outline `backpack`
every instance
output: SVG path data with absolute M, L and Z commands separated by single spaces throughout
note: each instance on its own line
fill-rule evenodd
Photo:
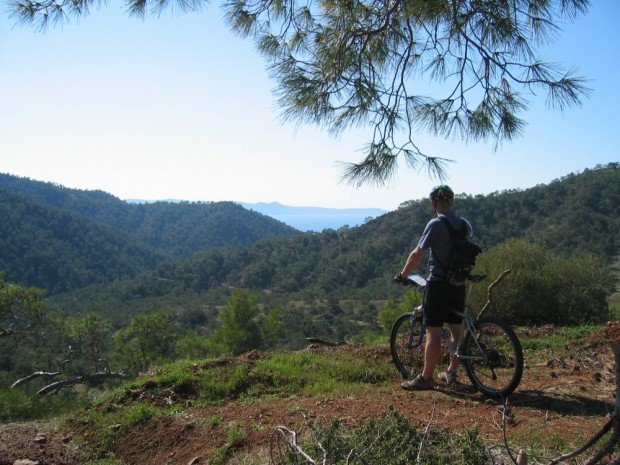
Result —
M 444 266 L 440 261 L 440 265 L 448 272 L 446 278 L 450 284 L 457 286 L 461 286 L 465 284 L 466 278 L 470 276 L 471 272 L 475 265 L 477 255 L 483 252 L 481 248 L 467 239 L 467 224 L 461 217 L 462 226 L 460 230 L 455 229 L 448 219 L 442 215 L 438 217 L 447 228 L 453 241 L 450 251 L 450 255 L 449 262 Z

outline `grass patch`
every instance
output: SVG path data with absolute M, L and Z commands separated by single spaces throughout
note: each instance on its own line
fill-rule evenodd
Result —
M 211 369 L 202 373 L 200 377 L 201 393 L 202 398 L 212 399 L 214 401 L 228 400 L 238 397 L 249 388 L 251 384 L 250 373 L 251 369 L 250 365 L 245 364 L 243 365 L 237 365 L 233 367 L 224 367 L 215 369 Z
M 164 364 L 154 368 L 155 372 L 156 373 L 148 378 L 153 382 L 161 386 L 165 386 L 170 387 L 183 385 L 194 382 L 197 378 L 196 373 L 199 371 L 200 363 L 204 363 L 204 361 L 200 362 L 193 360 L 182 360 L 171 363 Z
M 109 390 L 103 393 L 97 397 L 92 400 L 91 406 L 98 407 L 105 406 L 117 402 L 128 394 L 129 390 L 129 386 L 136 381 L 130 382 L 121 387 Z
M 373 332 L 363 333 L 355 336 L 351 339 L 355 342 L 359 342 L 365 345 L 369 345 L 373 346 L 385 344 L 389 344 L 389 339 L 390 335 L 387 331 L 384 333 L 378 334 Z
M 229 459 L 234 453 L 236 449 L 243 445 L 247 438 L 247 433 L 240 424 L 234 422 L 227 433 L 227 442 L 216 451 L 209 459 L 209 463 L 212 465 L 223 465 L 226 463 L 230 463 Z
M 93 456 L 101 456 L 110 450 L 113 441 L 120 432 L 125 431 L 140 423 L 147 421 L 153 417 L 157 411 L 156 407 L 150 404 L 142 403 L 127 406 L 111 403 L 105 406 L 93 407 L 82 414 L 77 416 L 73 422 L 73 426 L 84 431 L 83 436 L 87 444 L 86 448 L 88 453 Z
M 87 406 L 92 399 L 90 396 L 79 395 L 68 389 L 62 390 L 54 395 L 46 396 L 29 395 L 27 387 L 25 392 L 19 389 L 0 389 L 0 424 L 21 421 L 55 418 L 70 414 Z
M 247 399 L 259 398 L 271 395 L 288 395 L 300 392 L 311 394 L 348 394 L 391 379 L 395 376 L 394 371 L 389 364 L 375 362 L 347 354 L 332 354 L 328 356 L 308 353 L 278 353 L 267 359 L 260 360 L 252 364 L 212 368 L 201 373 L 198 377 L 200 385 L 200 398 L 197 405 L 208 405 L 243 397 Z
M 263 379 L 269 380 L 273 388 L 278 391 L 287 394 L 298 392 L 303 392 L 309 394 L 321 394 L 347 392 L 386 381 L 395 377 L 392 367 L 384 363 L 379 363 L 344 353 L 340 354 L 336 353 L 328 356 L 308 353 L 284 353 L 275 355 L 269 359 L 260 361 L 255 367 L 254 374 Z
M 552 333 L 546 334 L 542 338 L 537 329 L 534 328 L 532 332 L 525 333 L 520 331 L 518 334 L 524 351 L 529 352 L 538 352 L 551 349 L 565 349 L 568 343 L 589 335 L 602 328 L 602 325 L 584 325 L 572 327 L 557 327 Z
M 228 443 L 233 444 L 239 444 L 246 440 L 247 436 L 246 432 L 241 425 L 236 423 L 227 431 L 227 439 Z
M 542 428 L 528 428 L 511 434 L 510 439 L 511 444 L 518 446 L 531 453 L 536 455 L 553 456 L 562 454 L 574 449 L 577 445 L 573 444 L 565 437 L 558 435 L 551 435 Z
M 139 403 L 121 411 L 119 424 L 125 428 L 129 428 L 136 424 L 144 422 L 152 418 L 156 413 L 156 408 L 149 404 Z
M 77 417 L 78 428 L 84 429 L 87 440 L 101 456 L 109 447 L 118 434 L 154 417 L 182 414 L 186 408 L 185 402 L 158 408 L 164 396 L 168 399 L 173 394 L 179 399 L 191 399 L 194 407 L 218 404 L 240 398 L 250 401 L 268 396 L 288 395 L 301 392 L 311 395 L 328 395 L 345 396 L 367 389 L 394 378 L 395 372 L 390 364 L 370 360 L 343 352 L 324 355 L 301 352 L 275 354 L 268 358 L 239 364 L 208 364 L 189 361 L 167 364 L 153 369 L 148 378 L 140 378 L 108 392 L 93 401 L 90 408 Z M 229 444 L 242 443 L 241 430 L 237 428 L 229 431 Z M 220 414 L 203 420 L 204 424 L 211 426 L 219 426 L 224 420 Z M 227 451 L 221 458 L 225 458 Z
M 205 418 L 200 418 L 195 420 L 196 423 L 211 427 L 212 428 L 219 426 L 223 421 L 223 417 L 220 413 L 209 416 Z

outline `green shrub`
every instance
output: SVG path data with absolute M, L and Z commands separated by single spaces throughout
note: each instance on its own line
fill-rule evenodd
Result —
M 36 415 L 36 408 L 32 399 L 20 390 L 6 390 L 2 389 L 0 392 L 0 422 L 4 423 L 7 422 L 23 420 L 34 418 Z
M 212 341 L 208 338 L 195 332 L 191 331 L 179 340 L 176 349 L 176 355 L 180 358 L 190 358 L 194 359 L 203 358 L 209 355 L 216 355 L 225 351 L 225 349 L 219 347 L 215 347 Z
M 86 396 L 81 396 L 76 394 L 71 390 L 65 389 L 52 396 L 47 396 L 43 397 L 35 395 L 30 395 L 19 389 L 0 389 L 0 423 L 19 421 L 27 421 L 62 415 L 72 412 L 82 407 L 88 403 L 90 399 Z
M 491 313 L 504 317 L 515 324 L 538 324 L 553 323 L 559 325 L 575 325 L 604 322 L 611 317 L 608 305 L 608 297 L 613 292 L 615 280 L 607 264 L 599 257 L 592 255 L 582 255 L 565 258 L 546 251 L 540 246 L 521 239 L 511 239 L 487 251 L 479 259 L 475 272 L 489 274 L 489 283 L 505 269 L 511 269 L 512 273 L 494 290 L 495 305 Z M 476 312 L 486 301 L 486 285 L 479 285 L 474 288 L 472 307 Z
M 421 295 L 415 291 L 408 291 L 403 297 L 403 298 L 397 305 L 392 299 L 388 299 L 383 310 L 380 311 L 378 315 L 379 322 L 386 332 L 390 331 L 396 319 L 401 315 L 405 313 L 410 312 L 417 306 L 421 304 Z
M 417 463 L 418 454 L 420 464 L 437 465 L 445 464 L 456 465 L 475 465 L 487 462 L 484 443 L 476 430 L 467 430 L 463 432 L 451 432 L 430 430 L 427 435 L 422 431 L 417 429 L 405 418 L 394 410 L 378 419 L 368 420 L 354 427 L 348 426 L 337 420 L 316 426 L 312 439 L 303 440 L 302 449 L 319 464 L 326 452 L 329 463 L 340 465 L 351 463 L 360 463 L 378 465 L 402 465 Z M 285 464 L 297 463 L 298 456 L 285 448 L 281 448 L 282 455 L 280 463 Z

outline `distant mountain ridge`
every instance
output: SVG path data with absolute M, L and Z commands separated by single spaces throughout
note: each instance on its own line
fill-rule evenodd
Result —
M 325 229 L 338 229 L 345 226 L 354 227 L 389 212 L 376 208 L 350 208 L 344 209 L 317 207 L 305 207 L 289 206 L 274 202 L 261 202 L 257 203 L 240 203 L 243 207 L 266 215 L 272 217 L 297 229 L 303 231 L 314 231 L 319 232 Z
M 326 229 L 338 229 L 342 227 L 354 227 L 389 212 L 378 208 L 339 208 L 292 206 L 286 205 L 276 202 L 259 202 L 253 203 L 237 202 L 246 209 L 258 212 L 273 218 L 301 231 L 309 231 L 320 232 Z M 151 204 L 159 201 L 137 199 L 126 199 L 125 201 L 131 204 Z M 185 201 L 177 199 L 167 199 L 162 202 L 181 203 Z

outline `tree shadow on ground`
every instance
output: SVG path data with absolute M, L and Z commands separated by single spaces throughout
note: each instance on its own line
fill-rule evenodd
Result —
M 597 415 L 604 416 L 613 411 L 614 407 L 612 403 L 573 394 L 554 394 L 535 389 L 527 389 L 525 390 L 518 390 L 509 397 L 509 403 L 514 406 L 553 412 L 561 415 L 578 416 L 592 416 Z M 503 399 L 490 399 L 484 396 L 471 385 L 463 384 L 458 384 L 454 386 L 437 386 L 435 390 L 452 397 L 475 402 L 503 405 Z
M 571 394 L 552 394 L 536 389 L 520 390 L 511 395 L 509 400 L 512 405 L 542 410 L 548 410 L 563 415 L 585 416 L 599 415 L 604 416 L 613 411 L 614 407 L 612 403 L 579 395 Z

